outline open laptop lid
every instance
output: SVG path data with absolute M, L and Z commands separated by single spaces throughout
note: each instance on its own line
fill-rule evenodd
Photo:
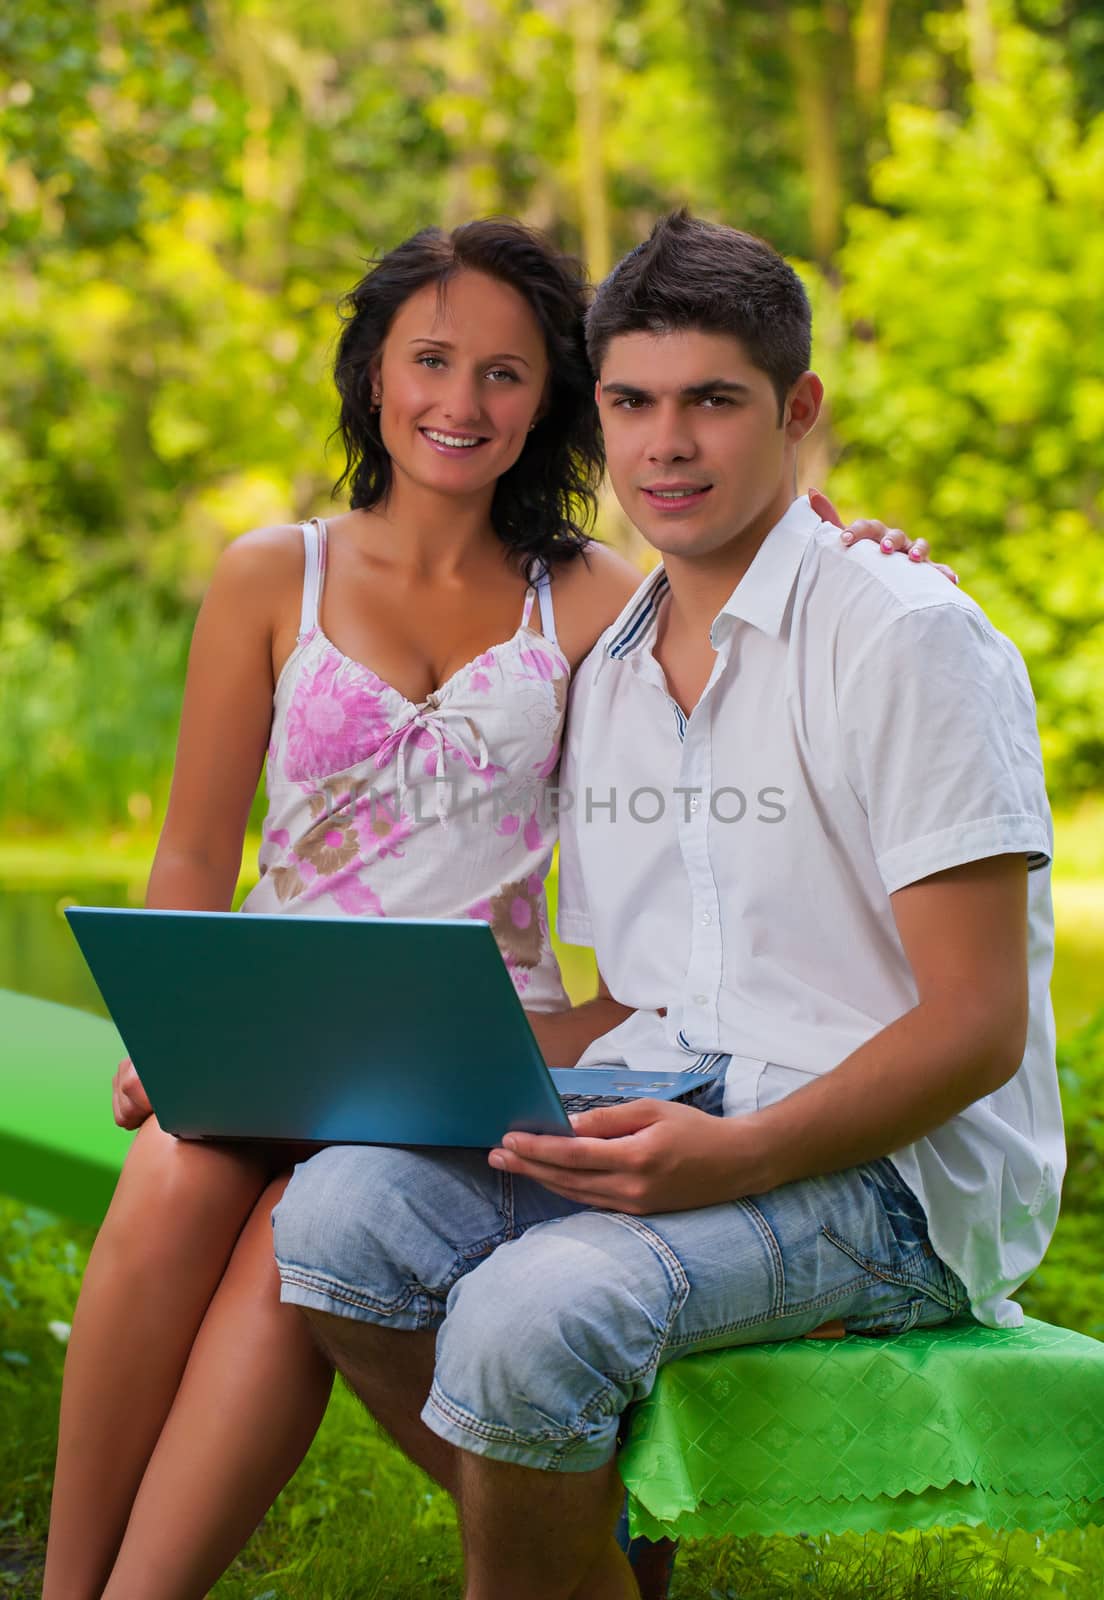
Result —
M 66 915 L 163 1127 L 180 1136 L 491 1146 L 510 1128 L 566 1133 L 571 1128 L 488 925 L 475 920 L 349 919 L 211 912 L 70 908 Z

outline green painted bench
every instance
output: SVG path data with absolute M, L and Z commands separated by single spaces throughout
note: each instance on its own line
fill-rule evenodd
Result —
M 126 1052 L 111 1022 L 75 1009 L 0 989 L 0 1192 L 81 1222 L 97 1224 L 103 1219 L 132 1136 L 112 1122 L 110 1087 L 115 1068 Z
M 651 1539 L 886 1530 L 968 1524 L 1039 1531 L 1104 1522 L 1104 1343 L 1029 1319 L 1023 1329 L 992 1332 L 967 1321 L 886 1340 L 797 1341 L 688 1356 L 663 1369 L 652 1396 L 634 1410 L 620 1460 L 634 1533 Z M 90 1224 L 102 1220 L 131 1137 L 111 1122 L 108 1085 L 124 1050 L 114 1027 L 100 1017 L 0 990 L 0 1192 Z

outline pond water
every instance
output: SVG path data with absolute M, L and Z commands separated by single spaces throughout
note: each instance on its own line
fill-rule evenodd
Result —
M 0 987 L 106 1015 L 106 1009 L 65 918 L 65 908 L 74 905 L 117 907 L 142 905 L 144 893 L 142 884 L 98 882 L 92 884 L 63 881 L 50 885 L 0 887 Z M 576 1003 L 591 998 L 595 992 L 594 965 L 590 952 L 576 948 L 558 948 L 567 988 Z
M 106 1015 L 106 1010 L 63 915 L 66 907 L 75 904 L 113 907 L 142 904 L 143 891 L 139 883 L 107 882 L 85 883 L 60 880 L 54 883 L 0 888 L 0 986 Z M 1077 922 L 1058 897 L 1059 925 L 1055 976 L 1052 990 L 1060 1036 L 1084 1023 L 1104 1001 L 1104 920 L 1095 916 Z M 567 990 L 577 1004 L 595 993 L 594 962 L 590 951 L 557 945 Z M 554 901 L 555 882 L 549 881 L 550 897 Z
M 106 1009 L 63 913 L 69 905 L 117 907 L 142 904 L 142 886 L 119 883 L 68 883 L 12 889 L 0 888 L 0 987 L 106 1015 Z

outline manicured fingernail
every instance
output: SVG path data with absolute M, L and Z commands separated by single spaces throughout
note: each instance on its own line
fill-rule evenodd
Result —
M 849 546 L 854 542 L 855 534 L 850 530 L 844 530 L 841 534 L 841 542 L 845 545 Z
M 892 553 L 895 547 L 892 541 L 888 536 L 881 541 L 881 548 L 883 552 Z
M 958 585 L 960 581 L 958 574 L 952 571 L 951 575 L 951 580 L 954 584 Z
M 818 494 L 820 493 L 819 489 L 814 486 L 810 486 L 807 490 L 808 495 Z
M 909 558 L 914 561 L 919 562 L 923 560 L 924 556 L 923 552 L 914 547 L 908 551 Z

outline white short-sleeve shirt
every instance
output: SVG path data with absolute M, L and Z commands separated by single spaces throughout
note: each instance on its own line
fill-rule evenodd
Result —
M 667 580 L 662 568 L 652 573 L 576 674 L 560 785 L 561 837 L 558 927 L 565 941 L 592 945 L 612 995 L 636 1014 L 592 1045 L 583 1058 L 652 1070 L 716 1051 L 733 1054 L 724 1089 L 726 1115 L 771 1104 L 834 1066 L 918 1002 L 890 904 L 893 892 L 938 871 L 997 854 L 1024 853 L 1029 865 L 1029 1026 L 1024 1064 L 1008 1083 L 891 1157 L 924 1206 L 934 1247 L 968 1285 L 976 1317 L 994 1326 L 1016 1326 L 1023 1314 L 1007 1297 L 1039 1263 L 1055 1227 L 1065 1157 L 1049 990 L 1054 945 L 1049 875 L 1052 834 L 1030 686 L 1020 654 L 971 600 L 931 569 L 885 558 L 867 541 L 848 551 L 802 498 L 778 522 L 711 628 L 716 658 L 706 689 L 688 718 L 671 698 L 652 649 Z

